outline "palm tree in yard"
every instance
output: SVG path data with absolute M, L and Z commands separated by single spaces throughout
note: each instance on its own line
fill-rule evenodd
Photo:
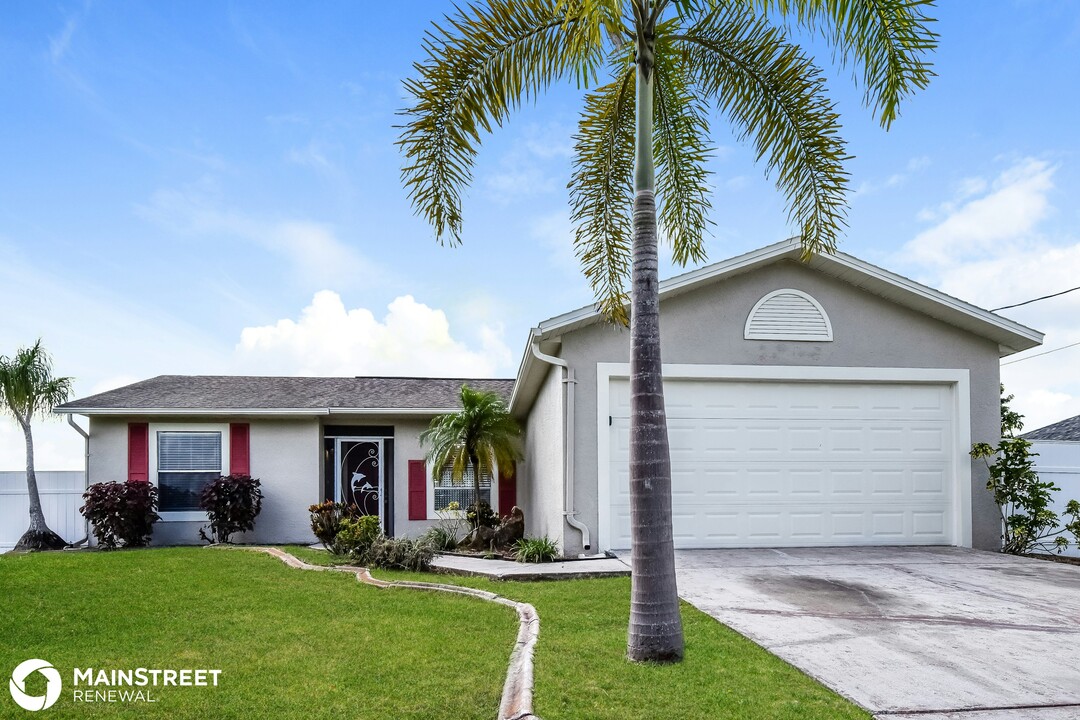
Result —
M 478 523 L 480 518 L 481 476 L 495 477 L 497 472 L 509 473 L 518 456 L 517 443 L 521 433 L 518 423 L 510 414 L 505 403 L 496 393 L 473 389 L 463 384 L 460 393 L 461 409 L 456 412 L 435 417 L 420 437 L 421 446 L 428 449 L 427 458 L 435 473 L 440 473 L 443 468 L 450 468 L 453 480 L 460 484 L 470 468 L 473 472 L 474 506 Z
M 71 394 L 71 378 L 53 378 L 51 360 L 39 340 L 30 348 L 21 348 L 12 359 L 6 356 L 0 357 L 0 407 L 18 422 L 24 433 L 26 452 L 26 474 L 29 498 L 29 527 L 16 544 L 15 550 L 61 549 L 66 545 L 65 541 L 48 527 L 42 509 L 35 473 L 31 421 L 36 416 L 45 416 L 53 407 L 66 401 Z
M 404 86 L 413 98 L 399 142 L 405 157 L 403 180 L 416 211 L 432 224 L 440 242 L 461 242 L 461 193 L 468 186 L 482 134 L 502 125 L 522 102 L 534 100 L 555 81 L 569 79 L 588 89 L 577 135 L 570 189 L 576 252 L 605 315 L 631 327 L 631 445 L 632 591 L 628 652 L 630 659 L 666 661 L 682 658 L 683 644 L 676 589 L 671 524 L 670 467 L 661 374 L 657 264 L 657 237 L 666 238 L 678 263 L 702 262 L 709 209 L 710 120 L 715 113 L 725 117 L 739 137 L 750 142 L 786 199 L 790 221 L 798 228 L 805 256 L 834 249 L 847 211 L 846 145 L 820 69 L 787 34 L 793 28 L 832 44 L 835 58 L 865 86 L 865 102 L 886 129 L 897 118 L 900 101 L 928 83 L 933 73 L 925 57 L 937 46 L 923 0 L 488 0 L 487 5 L 467 5 L 430 31 L 423 46 L 427 56 Z M 602 70 L 610 79 L 596 86 Z

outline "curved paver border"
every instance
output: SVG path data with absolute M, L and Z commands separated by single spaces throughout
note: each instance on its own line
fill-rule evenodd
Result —
M 447 584 L 410 581 L 384 581 L 372 577 L 367 568 L 355 566 L 326 566 L 309 564 L 282 550 L 271 547 L 238 546 L 233 548 L 267 553 L 277 558 L 290 567 L 305 570 L 346 572 L 354 574 L 359 582 L 381 588 L 397 587 L 465 595 L 513 608 L 518 614 L 519 628 L 515 645 L 511 655 L 502 695 L 498 716 L 499 720 L 540 720 L 532 711 L 533 671 L 533 653 L 539 634 L 540 620 L 533 605 L 513 600 L 484 590 Z M 231 546 L 213 545 L 218 548 Z

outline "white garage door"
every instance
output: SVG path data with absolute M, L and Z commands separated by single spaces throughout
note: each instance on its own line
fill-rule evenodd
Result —
M 953 433 L 955 429 L 950 385 L 930 384 L 683 380 L 665 381 L 672 464 L 674 540 L 677 548 L 860 545 L 865 544 L 953 544 Z M 627 380 L 610 380 L 610 547 L 627 548 L 630 544 L 629 499 L 629 385 Z

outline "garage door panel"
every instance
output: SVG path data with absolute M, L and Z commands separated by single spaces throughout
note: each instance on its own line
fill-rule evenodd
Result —
M 916 421 L 908 421 L 908 425 L 898 425 L 893 421 L 857 421 L 799 420 L 775 421 L 771 424 L 752 422 L 741 426 L 730 420 L 671 418 L 669 422 L 669 444 L 672 461 L 689 460 L 738 460 L 756 456 L 779 457 L 790 460 L 834 459 L 849 456 L 862 460 L 867 454 L 892 459 L 903 456 L 919 456 L 926 459 L 947 460 L 952 430 L 951 422 L 944 421 L 924 421 L 915 426 Z M 629 460 L 629 418 L 612 418 L 612 458 Z
M 948 385 L 697 381 L 667 381 L 672 472 L 673 528 L 677 547 L 727 547 L 854 544 L 950 543 L 952 526 L 953 438 L 955 428 Z M 610 423 L 611 547 L 629 546 L 629 383 L 615 379 L 611 386 L 613 416 Z
M 863 384 L 845 383 L 725 381 L 721 392 L 700 393 L 701 382 L 668 379 L 665 383 L 665 402 L 669 417 L 702 418 L 782 418 L 786 419 L 831 417 L 864 420 L 874 418 L 913 420 L 940 418 L 949 414 L 950 391 L 941 385 L 894 384 Z M 610 394 L 610 414 L 614 416 L 629 416 L 630 398 L 628 382 L 612 383 Z
M 836 463 L 809 468 L 798 462 L 776 463 L 694 463 L 686 461 L 672 464 L 672 497 L 682 497 L 692 502 L 709 502 L 711 498 L 731 502 L 751 501 L 755 497 L 783 496 L 799 502 L 848 502 L 856 500 L 892 502 L 899 498 L 916 498 L 920 502 L 935 502 L 945 500 L 948 494 L 947 476 L 939 464 L 926 462 L 912 463 L 902 466 L 880 461 L 857 466 Z M 629 463 L 612 462 L 609 471 L 612 479 L 613 501 L 629 503 Z
M 783 507 L 761 505 L 735 508 L 708 506 L 673 511 L 673 537 L 678 547 L 766 547 L 851 544 L 945 544 L 949 541 L 945 513 L 939 509 L 928 507 L 902 507 L 888 509 L 787 506 Z M 630 547 L 630 514 L 627 506 L 612 515 L 612 547 Z

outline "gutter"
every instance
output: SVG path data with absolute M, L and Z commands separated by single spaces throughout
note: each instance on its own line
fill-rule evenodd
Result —
M 74 422 L 74 415 L 69 413 L 67 416 L 67 423 L 83 437 L 84 441 L 84 493 L 88 489 L 89 483 L 90 435 Z M 76 547 L 88 542 L 89 536 L 89 521 L 84 517 L 84 538 L 74 543 L 70 543 L 68 547 Z
M 566 522 L 581 534 L 583 550 L 591 550 L 591 541 L 589 528 L 577 518 L 577 513 L 574 508 L 575 487 L 574 458 L 574 404 L 576 380 L 573 371 L 565 359 L 543 353 L 539 348 L 539 340 L 534 336 L 529 346 L 531 352 L 537 359 L 550 365 L 562 368 L 562 375 L 564 407 L 564 465 L 563 469 L 564 479 L 564 517 Z

